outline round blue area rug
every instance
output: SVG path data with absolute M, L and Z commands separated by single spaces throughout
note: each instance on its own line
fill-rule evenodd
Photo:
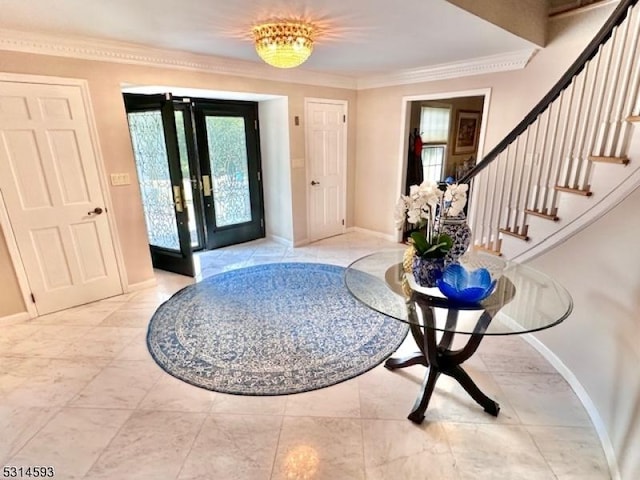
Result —
M 393 353 L 407 335 L 408 325 L 375 312 L 355 300 L 346 289 L 343 279 L 344 268 L 331 265 L 308 263 L 282 263 L 262 265 L 223 273 L 184 288 L 159 307 L 150 321 L 147 338 L 148 347 L 155 361 L 170 374 L 193 385 L 220 392 L 247 395 L 282 395 L 323 388 L 359 375 L 376 366 Z

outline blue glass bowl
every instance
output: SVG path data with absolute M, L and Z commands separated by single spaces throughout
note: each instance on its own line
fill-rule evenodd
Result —
M 437 282 L 438 289 L 448 298 L 463 303 L 477 303 L 489 296 L 495 287 L 497 280 L 493 280 L 489 271 L 485 268 L 479 268 L 472 271 L 468 271 L 462 266 L 458 264 L 451 264 L 444 270 L 441 278 Z

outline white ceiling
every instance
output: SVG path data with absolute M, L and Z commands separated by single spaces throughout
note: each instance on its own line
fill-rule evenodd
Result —
M 0 0 L 0 28 L 85 38 L 113 40 L 160 48 L 259 62 L 249 34 L 251 26 L 261 20 L 276 17 L 293 16 L 309 18 L 322 27 L 314 52 L 302 69 L 354 77 L 389 73 L 463 61 L 536 48 L 533 44 L 442 0 L 102 0 Z

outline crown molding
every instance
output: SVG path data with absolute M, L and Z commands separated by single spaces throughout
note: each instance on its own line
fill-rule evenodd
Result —
M 46 55 L 98 61 L 157 67 L 164 67 L 218 74 L 239 76 L 279 82 L 295 83 L 349 89 L 356 89 L 356 78 L 298 69 L 279 70 L 262 64 L 248 61 L 169 50 L 113 41 L 45 34 L 4 29 L 0 29 L 0 50 Z
M 416 69 L 410 69 L 388 74 L 358 78 L 357 85 L 358 90 L 419 83 L 468 76 L 523 69 L 538 49 L 531 49 L 477 58 L 469 60 L 454 62 Z
M 170 68 L 259 79 L 263 80 L 357 90 L 425 82 L 474 75 L 520 69 L 525 67 L 537 49 L 533 49 L 414 69 L 404 70 L 388 74 L 366 76 L 358 78 L 298 69 L 277 69 L 255 62 L 162 49 L 121 42 L 55 35 L 4 29 L 0 29 L 0 50 L 133 65 Z

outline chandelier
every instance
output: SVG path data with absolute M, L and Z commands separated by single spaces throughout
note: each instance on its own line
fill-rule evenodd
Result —
M 312 24 L 300 20 L 289 19 L 273 21 L 257 25 L 252 29 L 257 53 L 269 65 L 280 68 L 292 68 L 298 66 L 308 59 L 313 49 L 314 37 L 316 29 Z

